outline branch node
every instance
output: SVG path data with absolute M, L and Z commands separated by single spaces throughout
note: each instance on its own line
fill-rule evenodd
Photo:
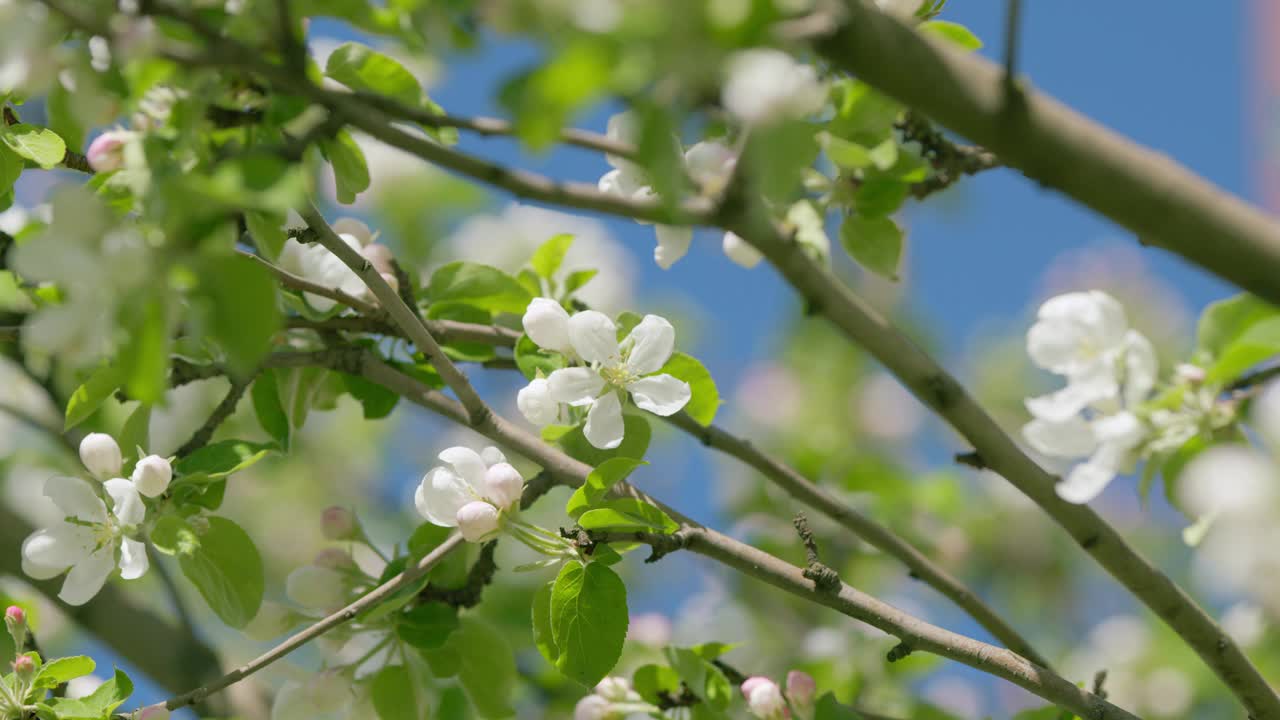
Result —
M 793 524 L 805 548 L 807 565 L 801 574 L 807 579 L 813 581 L 817 590 L 827 592 L 833 592 L 838 591 L 842 584 L 838 574 L 835 570 L 824 564 L 820 560 L 816 541 L 812 532 L 808 525 L 807 516 L 803 513 L 797 513 L 793 520 Z
M 990 469 L 983 457 L 976 451 L 967 451 L 965 452 L 957 453 L 953 456 L 954 462 L 980 471 Z
M 914 651 L 905 641 L 899 643 L 889 650 L 886 656 L 888 663 L 894 663 L 907 657 Z

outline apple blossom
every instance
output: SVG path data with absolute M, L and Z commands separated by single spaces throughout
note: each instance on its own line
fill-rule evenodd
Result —
M 547 379 L 547 388 L 552 400 L 572 406 L 588 408 L 584 432 L 589 442 L 599 449 L 613 449 L 622 443 L 624 428 L 620 395 L 628 393 L 639 408 L 663 416 L 672 415 L 684 407 L 692 396 L 688 383 L 660 371 L 674 351 L 675 330 L 667 320 L 655 315 L 646 315 L 620 344 L 617 340 L 617 327 L 609 317 L 597 311 L 584 311 L 573 316 L 559 319 L 577 357 L 590 364 L 585 367 L 573 367 L 556 370 Z
M 609 676 L 598 682 L 594 690 L 595 694 L 615 703 L 628 702 L 638 702 L 642 699 L 632 688 L 629 680 L 623 677 Z
M 1075 466 L 1056 487 L 1059 496 L 1072 503 L 1087 503 L 1099 494 L 1116 474 L 1127 469 L 1134 459 L 1135 452 L 1151 432 L 1133 411 L 1153 389 L 1158 365 L 1153 348 L 1146 338 L 1128 326 L 1123 307 L 1106 293 L 1095 291 L 1069 293 L 1052 298 L 1041 305 L 1036 323 L 1028 331 L 1027 350 L 1036 365 L 1067 378 L 1067 386 L 1051 394 L 1027 399 L 1026 405 L 1034 419 L 1023 428 L 1023 436 L 1032 448 L 1048 456 L 1063 459 L 1089 458 Z
M 573 352 L 568 332 L 569 314 L 560 303 L 550 299 L 541 297 L 532 299 L 522 318 L 522 325 L 526 333 L 535 344 L 544 349 L 568 355 Z
M 451 447 L 437 455 L 445 464 L 431 469 L 424 477 L 415 494 L 415 505 L 422 516 L 434 524 L 446 527 L 458 527 L 467 541 L 478 542 L 487 539 L 500 529 L 502 514 L 516 506 L 523 488 L 523 480 L 497 449 L 489 446 L 480 454 L 466 447 Z
M 786 695 L 792 704 L 801 707 L 807 707 L 812 705 L 816 692 L 816 682 L 812 676 L 802 671 L 792 670 L 786 675 Z
M 135 720 L 169 720 L 171 713 L 164 703 L 157 703 L 140 708 L 134 715 Z
M 135 579 L 144 575 L 149 566 L 144 544 L 128 536 L 144 521 L 146 511 L 140 495 L 132 482 L 122 478 L 109 479 L 101 485 L 113 504 L 111 512 L 89 483 L 79 478 L 56 476 L 46 482 L 44 492 L 65 515 L 65 519 L 53 528 L 39 530 L 27 537 L 22 546 L 23 571 L 36 580 L 50 579 L 67 572 L 59 597 L 70 605 L 82 605 L 96 595 L 112 572 L 119 567 L 123 579 Z
M 342 260 L 318 243 L 305 244 L 291 238 L 285 242 L 277 262 L 281 268 L 323 286 L 340 290 L 354 297 L 370 299 L 367 286 Z M 333 222 L 333 230 L 349 246 L 374 263 L 370 255 L 377 257 L 383 255 L 382 251 L 366 251 L 376 240 L 376 235 L 362 222 L 349 218 L 344 218 Z M 319 312 L 329 312 L 336 304 L 335 300 L 310 293 L 302 293 L 309 306 Z M 375 265 L 381 274 L 394 278 L 394 274 Z M 388 283 L 395 287 L 399 284 L 392 280 Z
M 542 427 L 556 422 L 561 418 L 560 405 L 552 398 L 547 380 L 539 376 L 533 380 L 525 387 L 517 392 L 517 408 L 527 420 L 538 427 Z
M 150 455 L 138 461 L 132 474 L 131 478 L 139 493 L 147 497 L 154 498 L 163 494 L 168 487 L 172 479 L 172 467 L 168 460 L 156 455 Z
M 138 135 L 135 131 L 121 130 L 110 130 L 98 135 L 90 144 L 86 152 L 86 158 L 90 166 L 94 171 L 102 173 L 112 172 L 123 168 L 125 163 L 124 156 L 126 146 L 137 139 Z
M 112 437 L 103 433 L 90 433 L 83 438 L 79 446 L 79 455 L 83 464 L 97 480 L 106 480 L 120 475 L 122 471 L 123 460 L 120 447 Z
M 604 720 L 614 716 L 610 701 L 598 695 L 592 694 L 586 696 L 579 700 L 574 709 L 574 720 Z
M 786 701 L 779 686 L 768 678 L 760 676 L 754 676 L 749 678 L 741 684 L 740 688 L 747 703 L 748 709 L 754 716 L 763 720 L 780 720 L 789 716 Z
M 770 48 L 755 48 L 734 53 L 727 62 L 727 77 L 723 87 L 721 99 L 726 109 L 740 121 L 748 125 L 764 125 L 787 119 L 798 119 L 818 112 L 826 102 L 827 88 L 818 78 L 813 67 L 798 62 L 786 52 Z
M 12 663 L 13 671 L 19 681 L 24 684 L 29 684 L 34 678 L 37 668 L 35 662 L 31 656 L 24 654 L 17 656 Z

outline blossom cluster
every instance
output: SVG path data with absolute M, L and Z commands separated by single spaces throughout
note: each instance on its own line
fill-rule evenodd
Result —
M 53 476 L 46 481 L 43 492 L 64 514 L 63 520 L 53 527 L 37 530 L 23 541 L 21 554 L 24 573 L 35 579 L 49 579 L 67 573 L 59 597 L 69 605 L 82 605 L 94 597 L 117 568 L 124 579 L 136 579 L 145 574 L 149 566 L 145 545 L 138 538 L 143 536 L 146 507 L 143 498 L 156 498 L 164 493 L 173 477 L 169 460 L 156 455 L 140 458 L 129 478 L 122 478 L 123 460 L 120 447 L 111 436 L 101 433 L 90 433 L 79 444 L 79 455 L 92 480 L 79 477 Z
M 526 335 L 542 349 L 560 353 L 568 360 L 583 364 L 556 370 L 545 378 L 534 378 L 517 396 L 518 409 L 532 423 L 542 427 L 562 418 L 562 405 L 586 409 L 585 436 L 594 448 L 609 449 L 618 447 L 624 438 L 623 401 L 628 394 L 638 408 L 666 417 L 680 411 L 691 400 L 692 392 L 688 383 L 660 371 L 674 353 L 675 329 L 668 320 L 655 315 L 646 315 L 619 343 L 617 326 L 606 314 L 588 310 L 571 315 L 556 301 L 536 297 L 528 307 L 522 321 Z

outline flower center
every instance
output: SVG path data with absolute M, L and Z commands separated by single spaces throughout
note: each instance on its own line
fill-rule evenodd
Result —
M 622 363 L 612 364 L 600 368 L 599 373 L 600 377 L 608 384 L 619 388 L 624 388 L 639 378 L 633 373 Z

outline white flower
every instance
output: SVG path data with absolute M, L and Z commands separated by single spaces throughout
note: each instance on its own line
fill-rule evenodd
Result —
M 704 195 L 713 196 L 719 195 L 731 178 L 737 162 L 737 157 L 727 145 L 718 141 L 702 141 L 691 146 L 684 154 L 685 167 L 690 178 L 697 184 Z
M 172 468 L 168 460 L 156 455 L 150 455 L 138 461 L 132 474 L 131 478 L 139 493 L 147 497 L 156 498 L 166 490 L 172 479 Z
M 355 272 L 340 259 L 319 243 L 304 244 L 290 238 L 285 243 L 278 259 L 278 265 L 289 272 L 326 287 L 340 290 L 356 298 L 369 298 L 368 288 Z M 364 255 L 366 246 L 374 241 L 375 237 L 364 224 L 356 220 L 345 218 L 333 223 L 333 229 L 348 246 Z M 302 293 L 309 306 L 320 312 L 327 312 L 337 304 L 335 300 L 310 293 Z
M 1027 399 L 1026 405 L 1034 419 L 1023 428 L 1023 436 L 1032 448 L 1055 459 L 1089 458 L 1074 467 L 1055 488 L 1059 496 L 1071 503 L 1087 503 L 1097 496 L 1117 474 L 1130 468 L 1136 450 L 1151 433 L 1132 411 L 1152 392 L 1158 367 L 1154 349 L 1145 337 L 1128 327 L 1123 307 L 1101 290 L 1060 295 L 1043 304 L 1027 338 L 1028 353 L 1037 365 L 1067 378 L 1068 386 L 1049 395 Z
M 522 318 L 522 325 L 529 338 L 541 348 L 568 355 L 573 351 L 568 332 L 569 314 L 560 303 L 550 299 L 541 297 L 532 299 Z
M 1250 447 L 1242 445 L 1218 445 L 1207 449 L 1194 457 L 1179 475 L 1178 494 L 1184 509 L 1196 517 L 1211 519 L 1229 515 L 1237 524 L 1250 518 L 1266 522 L 1275 511 L 1277 476 L 1273 460 Z
M 574 720 L 605 720 L 612 716 L 612 706 L 608 700 L 598 695 L 592 694 L 586 696 L 579 700 L 574 709 Z
M 517 393 L 517 408 L 528 421 L 536 426 L 541 427 L 557 422 L 560 418 L 560 405 L 552 398 L 547 380 L 540 377 L 533 380 Z
M 89 483 L 79 478 L 53 477 L 46 482 L 44 492 L 64 514 L 64 520 L 53 527 L 36 531 L 22 543 L 22 562 L 24 573 L 37 580 L 50 579 L 67 572 L 59 597 L 69 605 L 82 605 L 96 595 L 117 565 L 124 579 L 135 579 L 144 575 L 149 566 L 144 544 L 125 536 L 145 519 L 145 509 L 141 497 L 131 481 L 121 478 L 109 479 L 101 485 L 114 504 L 111 512 Z
M 554 371 L 547 379 L 547 388 L 552 400 L 572 406 L 589 408 L 583 433 L 593 446 L 603 449 L 617 448 L 623 440 L 624 427 L 620 394 L 629 392 L 637 407 L 662 416 L 669 416 L 683 408 L 691 398 L 691 389 L 687 383 L 665 373 L 656 374 L 667 362 L 674 350 L 675 330 L 668 321 L 656 315 L 646 315 L 620 344 L 617 340 L 617 327 L 609 317 L 597 311 L 585 311 L 566 319 L 566 331 L 576 356 L 590 364 L 586 367 L 571 367 Z
M 481 454 L 461 446 L 446 449 L 437 456 L 446 465 L 433 467 L 424 477 L 415 494 L 415 505 L 421 515 L 433 524 L 445 527 L 458 527 L 467 541 L 478 542 L 488 539 L 500 529 L 502 512 L 517 506 L 523 487 L 523 480 L 496 448 L 488 447 Z
M 90 433 L 83 438 L 79 446 L 79 455 L 82 462 L 92 475 L 99 480 L 105 480 L 120 476 L 123 462 L 121 449 L 115 440 L 109 435 L 102 433 Z
M 760 251 L 733 232 L 726 232 L 723 238 L 723 250 L 726 256 L 735 263 L 749 270 L 759 264 L 763 257 Z
M 624 677 L 609 676 L 601 680 L 594 689 L 595 694 L 615 703 L 632 702 L 638 702 L 642 700 L 641 696 L 633 690 L 629 681 Z
M 780 720 L 787 716 L 787 706 L 786 701 L 779 686 L 770 679 L 759 676 L 752 676 L 742 683 L 741 690 L 747 702 L 748 709 L 754 716 L 763 720 Z
M 654 252 L 655 263 L 662 269 L 666 270 L 671 268 L 675 263 L 686 255 L 692 242 L 693 232 L 692 228 L 688 227 L 661 225 L 655 225 L 655 232 L 657 243 Z
M 727 78 L 722 90 L 722 102 L 731 114 L 747 125 L 769 124 L 784 119 L 798 119 L 817 112 L 825 105 L 828 89 L 818 78 L 813 67 L 798 62 L 786 52 L 769 48 L 756 48 L 735 53 L 728 59 Z
M 344 574 L 338 571 L 315 565 L 305 565 L 292 571 L 286 579 L 286 595 L 290 601 L 303 608 L 323 613 L 331 612 L 347 604 L 349 589 Z

